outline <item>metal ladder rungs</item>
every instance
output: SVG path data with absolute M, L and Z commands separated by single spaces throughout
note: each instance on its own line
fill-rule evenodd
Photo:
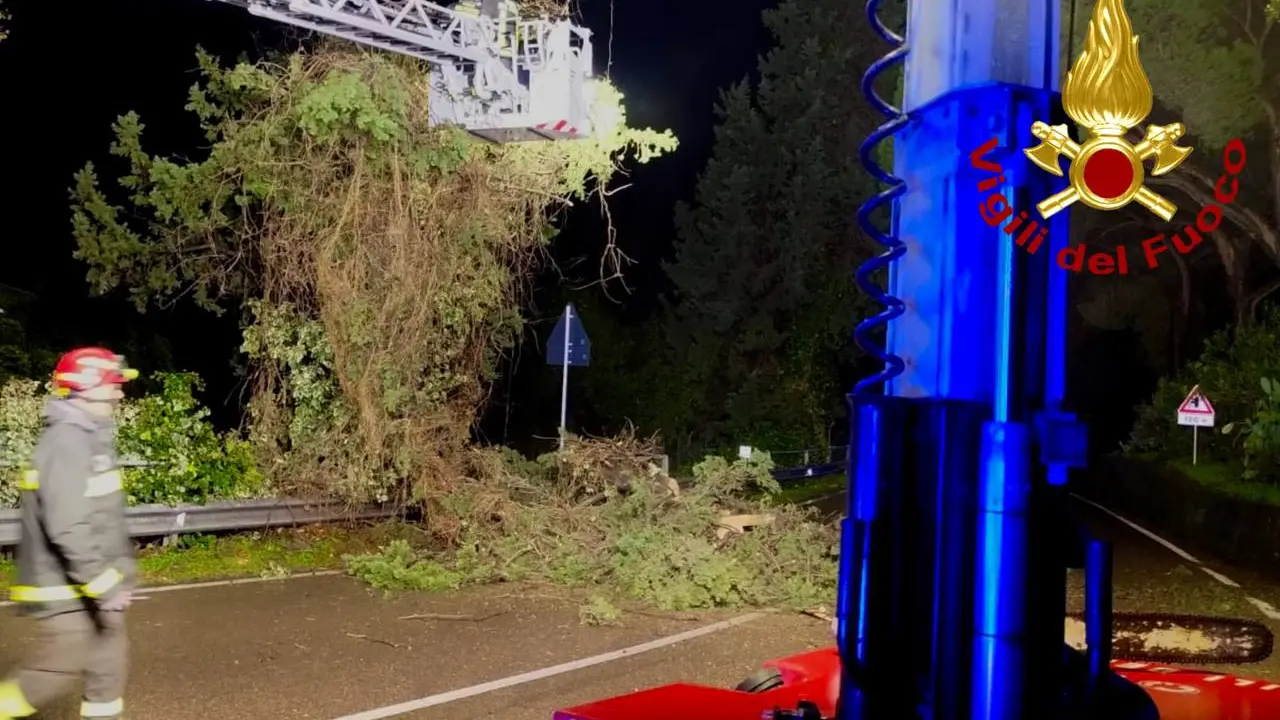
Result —
M 399 50 L 408 55 L 433 59 L 439 61 L 456 61 L 451 55 L 427 49 L 422 46 L 402 40 L 387 37 L 365 30 L 354 30 L 348 26 L 325 19 L 303 15 L 291 14 L 300 19 L 312 24 L 319 28 L 341 31 L 333 34 L 338 37 L 357 41 L 361 40 L 370 41 Z
M 334 35 L 348 39 L 365 40 L 383 47 L 389 46 L 399 50 L 404 54 L 432 61 L 469 64 L 468 61 L 448 53 L 430 49 L 404 40 L 389 38 L 377 33 L 361 29 L 354 29 L 350 26 L 323 18 L 317 18 L 309 15 L 290 12 L 289 15 L 318 27 L 336 31 Z

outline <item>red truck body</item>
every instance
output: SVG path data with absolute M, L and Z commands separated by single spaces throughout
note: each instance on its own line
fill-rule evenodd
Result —
M 771 661 L 765 665 L 776 668 L 784 679 L 781 687 L 757 694 L 728 689 L 681 683 L 658 687 L 558 711 L 553 720 L 652 720 L 655 716 L 668 720 L 758 720 L 775 708 L 794 709 L 799 701 L 815 702 L 825 717 L 834 717 L 839 660 L 835 647 Z M 1280 720 L 1280 684 L 1220 674 L 1169 667 L 1153 663 L 1114 661 L 1111 668 L 1119 675 L 1145 689 L 1160 711 L 1160 720 Z

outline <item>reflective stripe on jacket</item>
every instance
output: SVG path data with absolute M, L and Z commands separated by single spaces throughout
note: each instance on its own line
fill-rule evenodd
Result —
M 134 556 L 126 522 L 122 480 L 114 450 L 114 424 L 108 419 L 95 417 L 69 399 L 50 399 L 45 410 L 46 427 L 34 453 L 32 467 L 20 480 L 22 533 L 18 555 L 18 580 L 10 590 L 10 599 L 37 614 L 52 614 L 107 600 L 134 583 Z

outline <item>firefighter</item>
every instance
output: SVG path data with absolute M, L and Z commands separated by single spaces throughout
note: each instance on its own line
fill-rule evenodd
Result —
M 499 52 L 500 56 L 509 58 L 514 56 L 516 49 L 513 45 L 518 45 L 520 40 L 519 15 L 519 5 L 513 0 L 488 0 L 497 6 L 495 12 L 497 18 L 499 38 Z M 514 39 L 514 44 L 508 40 L 509 36 Z
M 55 394 L 44 406 L 44 430 L 35 450 L 31 467 L 20 482 L 22 527 L 17 583 L 9 590 L 12 602 L 37 620 L 41 637 L 32 657 L 0 685 L 0 720 L 29 717 L 69 692 L 79 678 L 84 680 L 82 718 L 119 718 L 122 714 L 127 658 L 124 612 L 130 605 L 135 576 L 134 553 L 124 514 L 125 504 L 114 449 L 114 411 L 122 397 L 122 384 L 136 377 L 136 372 L 126 367 L 123 358 L 104 348 L 82 348 L 67 353 L 58 361 L 52 383 Z
M 495 20 L 501 25 L 505 23 L 514 22 L 519 15 L 520 11 L 519 4 L 513 0 L 482 0 L 481 8 L 482 14 Z
M 503 57 L 513 57 L 514 49 L 508 38 L 509 34 L 514 35 L 518 34 L 517 24 L 519 15 L 519 5 L 513 0 L 461 0 L 452 6 L 452 10 L 460 14 L 473 17 L 486 17 L 495 21 L 498 33 L 497 40 L 499 48 L 499 55 Z

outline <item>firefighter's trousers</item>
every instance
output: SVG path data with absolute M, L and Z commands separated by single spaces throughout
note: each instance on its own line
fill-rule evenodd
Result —
M 84 682 L 81 716 L 85 718 L 119 718 L 123 711 L 123 697 L 127 668 L 127 639 L 123 612 L 100 612 L 83 610 L 58 614 L 38 620 L 40 638 L 32 653 L 18 670 L 0 685 L 0 719 L 30 717 L 38 710 L 47 710 L 54 702 L 68 694 L 82 677 Z

